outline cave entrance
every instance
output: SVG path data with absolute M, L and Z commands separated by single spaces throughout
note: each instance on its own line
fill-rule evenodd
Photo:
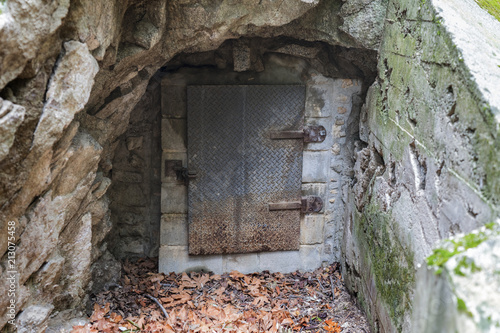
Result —
M 376 52 L 359 49 L 349 49 L 320 42 L 309 42 L 282 37 L 278 38 L 243 38 L 225 41 L 218 49 L 205 52 L 179 54 L 158 71 L 150 81 L 146 92 L 131 114 L 127 130 L 116 145 L 113 161 L 112 186 L 110 192 L 113 227 L 109 243 L 113 254 L 120 259 L 159 255 L 159 270 L 165 272 L 204 269 L 218 273 L 236 270 L 246 273 L 265 270 L 285 272 L 315 269 L 325 262 L 330 263 L 340 261 L 344 225 L 347 187 L 352 181 L 355 143 L 359 136 L 360 111 L 368 87 L 375 77 Z M 216 251 L 193 250 L 190 238 L 190 227 L 189 192 L 195 191 L 196 179 L 189 185 L 178 174 L 200 173 L 198 167 L 191 169 L 193 151 L 190 146 L 195 137 L 190 133 L 189 124 L 202 124 L 209 121 L 207 110 L 199 110 L 190 115 L 188 92 L 195 86 L 213 87 L 220 86 L 232 87 L 237 90 L 246 87 L 263 87 L 264 91 L 271 91 L 274 87 L 285 86 L 300 87 L 303 94 L 300 118 L 304 128 L 323 126 L 327 135 L 323 141 L 302 143 L 302 152 L 295 159 L 300 176 L 291 198 L 263 198 L 264 207 L 281 202 L 295 203 L 295 209 L 287 212 L 295 216 L 288 236 L 278 240 L 275 233 L 266 233 L 266 223 L 255 222 L 260 228 L 255 228 L 266 242 L 259 243 L 259 238 L 252 242 L 229 236 L 215 227 L 205 239 L 207 244 L 217 240 L 227 242 Z M 319 197 L 323 203 L 322 209 L 315 213 L 299 213 L 297 203 L 305 197 Z M 249 146 L 253 147 L 258 133 L 267 133 L 265 116 L 258 116 L 263 124 L 257 126 L 255 134 L 248 135 Z M 261 184 L 268 186 L 279 172 L 271 168 L 262 174 Z M 231 108 L 227 113 L 242 133 L 245 129 L 240 120 L 243 116 Z M 243 163 L 244 159 L 231 161 L 224 157 L 217 157 L 231 166 L 230 170 L 245 170 L 234 164 Z M 272 131 L 297 131 L 301 127 L 297 124 L 288 126 L 283 123 L 283 127 L 276 126 Z M 212 173 L 226 174 L 215 163 L 208 166 Z M 221 208 L 219 213 L 241 215 L 242 211 Z M 202 188 L 210 194 L 222 193 L 203 183 Z M 224 125 L 213 124 L 211 131 L 224 133 Z M 299 139 L 270 141 L 283 145 Z M 239 146 L 225 147 L 238 153 Z M 226 101 L 234 94 L 230 93 L 219 100 Z M 227 139 L 232 144 L 244 138 Z M 249 161 L 256 164 L 259 158 L 254 156 Z M 199 228 L 202 234 L 211 228 Z M 224 149 L 224 145 L 219 142 L 215 146 Z M 202 211 L 202 219 L 209 215 Z M 276 161 L 280 156 L 271 154 Z M 273 103 L 279 100 L 271 98 Z
M 346 176 L 345 170 L 352 169 L 352 144 L 356 137 L 363 82 L 353 72 L 354 66 L 348 63 L 332 77 L 328 76 L 341 62 L 332 58 L 321 43 L 260 40 L 229 40 L 217 50 L 203 53 L 180 55 L 164 67 L 161 74 L 162 112 L 162 160 L 161 225 L 159 255 L 159 269 L 163 272 L 206 269 L 218 273 L 235 270 L 250 272 L 266 270 L 286 272 L 314 269 L 324 262 L 338 261 L 344 213 L 344 203 L 341 197 L 341 188 Z M 270 132 L 302 130 L 309 127 L 323 128 L 326 133 L 324 140 L 306 143 L 300 140 L 271 140 Z M 316 198 L 325 205 L 316 212 L 300 213 L 303 198 Z M 296 155 L 261 149 L 271 144 L 289 148 Z M 281 204 L 293 209 L 270 211 L 270 204 Z M 276 93 L 277 87 L 289 87 L 291 92 Z M 291 165 L 288 179 L 281 172 Z M 277 188 L 288 195 L 274 195 Z M 254 193 L 243 191 L 254 186 Z M 252 101 L 245 98 L 255 93 Z M 298 105 L 290 108 L 289 103 Z

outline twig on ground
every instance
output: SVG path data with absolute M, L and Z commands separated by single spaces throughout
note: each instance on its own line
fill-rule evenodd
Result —
M 334 289 L 333 280 L 331 276 L 331 275 L 329 276 L 331 284 L 332 300 L 332 304 L 335 300 L 335 296 Z
M 158 300 L 158 299 L 148 294 L 144 294 L 145 297 L 148 298 L 156 303 L 161 309 L 165 317 L 166 318 L 168 319 L 169 317 L 166 310 Z
M 319 279 L 315 279 L 319 284 L 322 290 L 324 290 L 324 288 Z

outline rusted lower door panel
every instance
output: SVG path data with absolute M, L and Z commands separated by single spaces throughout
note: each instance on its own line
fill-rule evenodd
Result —
M 269 211 L 268 203 L 286 201 L 301 201 L 302 143 L 301 139 L 281 140 L 270 140 L 270 133 L 279 130 L 296 130 L 302 128 L 306 89 L 302 86 L 188 86 L 188 169 L 196 173 L 198 177 L 190 180 L 188 194 L 189 254 L 240 253 L 262 251 L 299 250 L 300 210 Z

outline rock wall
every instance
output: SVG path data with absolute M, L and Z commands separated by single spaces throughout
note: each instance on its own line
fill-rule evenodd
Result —
M 369 91 L 366 103 L 362 110 L 360 128 L 361 148 L 356 155 L 355 183 L 349 197 L 352 209 L 346 220 L 343 251 L 346 282 L 364 306 L 377 332 L 430 332 L 429 318 L 437 318 L 428 301 L 414 303 L 414 296 L 426 290 L 445 290 L 435 284 L 447 285 L 446 276 L 430 278 L 416 272 L 441 239 L 472 231 L 498 217 L 499 205 L 499 159 L 498 114 L 500 103 L 491 93 L 500 86 L 499 51 L 500 47 L 498 34 L 500 23 L 483 11 L 472 1 L 422 1 L 390 0 L 381 45 L 379 50 L 378 77 Z M 448 323 L 431 331 L 453 331 L 474 327 L 474 331 L 486 330 L 479 325 L 461 326 L 462 320 L 450 314 Z M 455 313 L 460 302 L 456 300 L 443 304 L 440 310 Z M 412 323 L 412 311 L 419 316 Z
M 496 91 L 500 83 L 499 23 L 480 10 L 472 0 L 381 0 L 261 1 L 257 6 L 254 1 L 119 1 L 61 0 L 48 3 L 38 0 L 2 0 L 0 8 L 0 232 L 13 238 L 0 238 L 0 328 L 12 317 L 21 328 L 45 327 L 51 314 L 83 308 L 88 291 L 100 289 L 119 275 L 120 266 L 108 249 L 121 256 L 155 254 L 154 223 L 158 223 L 155 174 L 144 174 L 143 165 L 155 167 L 157 109 L 143 106 L 159 104 L 152 76 L 178 53 L 192 54 L 217 49 L 224 41 L 244 36 L 267 38 L 285 37 L 329 44 L 329 53 L 343 56 L 331 59 L 324 69 L 330 75 L 347 65 L 359 69 L 359 77 L 370 71 L 369 62 L 351 49 L 379 50 L 378 74 L 362 112 L 354 184 L 342 188 L 343 198 L 352 209 L 345 217 L 344 272 L 347 283 L 367 310 L 376 331 L 409 331 L 412 327 L 411 314 L 415 287 L 422 279 L 415 271 L 440 239 L 473 230 L 497 217 L 500 194 L 498 120 L 500 105 Z M 138 206 L 122 204 L 129 198 L 118 195 L 124 188 L 137 190 L 133 205 L 144 196 L 148 198 Z M 133 239 L 138 241 L 128 254 L 120 250 Z
M 8 227 L 14 224 L 15 250 L 10 252 L 7 238 L 1 237 L 0 306 L 0 327 L 19 312 L 17 324 L 43 328 L 52 312 L 81 307 L 85 302 L 85 292 L 91 289 L 91 275 L 97 289 L 106 280 L 116 278 L 119 267 L 108 250 L 106 235 L 112 227 L 109 197 L 106 192 L 115 176 L 116 188 L 131 181 L 124 172 L 135 172 L 133 165 L 122 165 L 113 173 L 114 152 L 128 154 L 121 150 L 129 137 L 134 138 L 133 128 L 141 123 L 152 127 L 152 120 L 133 115 L 135 106 L 146 90 L 149 80 L 158 69 L 180 51 L 190 53 L 215 49 L 227 39 L 243 36 L 289 36 L 310 41 L 319 40 L 335 45 L 376 49 L 383 21 L 384 1 L 342 1 L 338 0 L 310 1 L 288 0 L 279 2 L 262 0 L 257 7 L 253 1 L 226 2 L 172 1 L 111 1 L 63 0 L 47 3 L 43 1 L 9 0 L 2 2 L 0 17 L 0 175 L 0 227 L 2 235 L 7 235 Z M 15 297 L 5 296 L 10 287 L 6 277 L 15 271 Z M 355 30 L 355 22 L 363 17 L 374 29 Z M 128 151 L 129 156 L 142 154 L 138 145 Z M 15 252 L 14 267 L 9 266 L 9 257 Z M 137 144 L 140 139 L 129 139 L 131 147 Z M 352 62 L 361 61 L 346 51 Z M 11 300 L 15 300 L 13 309 L 6 310 Z M 127 132 L 130 120 L 135 125 Z M 155 191 L 152 186 L 144 191 Z

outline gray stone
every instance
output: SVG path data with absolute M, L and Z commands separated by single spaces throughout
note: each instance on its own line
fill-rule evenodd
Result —
M 160 247 L 159 272 L 168 273 L 173 272 L 196 271 L 203 271 L 207 272 L 212 271 L 216 274 L 223 274 L 223 261 L 221 255 L 214 255 L 192 256 L 188 255 L 188 248 L 185 246 L 167 246 L 165 245 Z
M 295 56 L 303 57 L 312 59 L 315 58 L 319 51 L 319 48 L 313 47 L 307 47 L 295 44 L 289 44 L 274 51 L 280 53 L 289 54 Z
M 162 84 L 162 113 L 163 117 L 174 118 L 186 118 L 187 114 L 187 106 L 186 85 L 172 85 Z
M 304 183 L 306 184 L 302 184 L 302 196 L 306 196 L 311 195 L 318 196 L 325 200 L 326 196 L 327 185 L 323 183 Z
M 183 184 L 162 184 L 161 189 L 161 212 L 165 214 L 187 214 L 187 187 Z
M 301 245 L 299 250 L 301 266 L 301 269 L 307 271 L 312 271 L 321 266 L 322 261 L 321 259 L 321 255 L 323 251 L 323 247 L 322 243 L 317 245 Z
M 236 270 L 244 274 L 249 274 L 260 271 L 259 262 L 259 254 L 255 253 L 249 253 L 245 254 L 224 255 L 222 256 L 223 262 L 223 272 L 230 272 Z
M 130 183 L 140 183 L 143 181 L 143 177 L 141 173 L 136 172 L 124 171 L 123 171 L 118 170 L 113 172 L 112 180 L 115 181 Z
M 301 218 L 300 243 L 301 245 L 305 245 L 318 244 L 323 243 L 324 239 L 324 225 L 325 217 L 322 215 L 306 215 Z
M 468 69 L 485 98 L 496 112 L 500 111 L 500 97 L 495 92 L 500 84 L 500 67 L 497 66 L 500 62 L 500 54 L 498 51 L 500 48 L 500 22 L 484 10 L 479 7 L 475 1 L 468 0 L 464 1 L 454 0 L 449 2 L 441 0 L 433 0 L 432 2 L 452 37 L 453 42 L 461 52 Z M 468 19 L 472 16 L 474 20 Z
M 238 40 L 234 45 L 233 49 L 233 53 L 234 71 L 239 72 L 247 71 L 251 69 L 251 50 L 249 46 L 244 42 Z
M 162 119 L 162 149 L 167 152 L 186 152 L 187 150 L 186 139 L 187 141 L 187 128 L 186 119 L 179 119 L 169 118 L 167 119 Z
M 169 245 L 184 246 L 188 246 L 188 235 L 187 214 L 162 214 L 161 221 L 160 245 Z
M 14 142 L 16 131 L 23 121 L 25 116 L 25 108 L 21 106 L 11 103 L 10 101 L 4 100 L 0 98 L 0 161 L 8 155 L 9 151 L 12 146 Z
M 71 221 L 61 234 L 58 245 L 65 260 L 62 279 L 61 283 L 65 286 L 65 291 L 75 300 L 79 300 L 84 296 L 86 291 L 84 286 L 88 285 L 91 279 L 92 235 L 92 218 L 90 213 L 87 213 L 80 218 Z
M 364 47 L 370 49 L 377 50 L 382 39 L 384 26 L 384 22 L 386 15 L 387 6 L 385 1 L 381 0 L 363 1 L 365 3 L 361 5 L 359 0 L 350 0 L 345 2 L 341 9 L 341 13 L 343 20 L 343 25 L 339 28 L 360 42 Z
M 75 41 L 69 41 L 64 44 L 65 54 L 58 64 L 53 76 L 51 78 L 47 92 L 43 112 L 34 134 L 33 145 L 33 149 L 38 149 L 43 150 L 51 147 L 56 140 L 60 137 L 63 131 L 73 119 L 74 115 L 83 109 L 89 98 L 94 79 L 99 67 L 96 60 L 91 56 L 86 45 Z
M 17 317 L 16 322 L 17 328 L 17 332 L 23 333 L 40 332 L 44 332 L 47 327 L 47 323 L 50 314 L 55 307 L 52 305 L 47 305 L 32 305 L 24 309 L 21 314 Z
M 333 88 L 333 80 L 325 77 L 321 75 L 317 75 L 312 77 L 310 83 L 309 81 L 306 87 L 306 94 L 305 115 L 306 117 L 315 118 L 329 117 L 332 113 L 332 97 L 334 93 Z
M 103 255 L 94 263 L 92 264 L 91 271 L 93 284 L 92 285 L 92 293 L 98 293 L 104 290 L 111 283 L 118 283 L 121 275 L 121 263 L 115 259 L 113 255 L 109 251 L 105 251 Z
M 134 137 L 127 137 L 126 141 L 127 145 L 127 149 L 130 151 L 143 148 L 142 147 L 144 138 L 143 136 L 138 136 Z
M 114 182 L 111 190 L 113 195 L 112 200 L 119 200 L 119 203 L 124 206 L 135 207 L 146 207 L 147 203 L 147 197 L 139 183 L 132 183 Z
M 43 288 L 48 288 L 55 284 L 58 280 L 62 272 L 63 267 L 65 260 L 62 256 L 56 255 L 51 258 L 41 267 L 39 271 L 37 271 L 34 278 L 35 282 L 39 284 Z
M 303 159 L 302 182 L 307 183 L 326 182 L 328 178 L 328 166 L 330 158 L 330 155 L 328 151 L 313 152 L 309 151 L 304 151 L 303 155 Z
M 67 13 L 71 1 L 62 1 L 48 5 L 42 1 L 32 1 L 28 7 L 21 2 L 14 1 L 10 1 L 4 5 L 8 8 L 5 13 L 1 13 L 4 24 L 0 27 L 0 45 L 3 45 L 1 56 L 2 61 L 0 67 L 0 91 L 6 86 L 6 84 L 21 74 L 28 60 L 35 58 L 43 41 L 59 27 Z M 39 22 L 37 28 L 33 30 L 33 22 Z
M 267 270 L 271 272 L 277 272 L 288 273 L 296 271 L 298 267 L 297 263 L 301 263 L 301 256 L 299 251 L 277 251 L 275 252 L 259 253 L 259 265 L 260 271 Z

